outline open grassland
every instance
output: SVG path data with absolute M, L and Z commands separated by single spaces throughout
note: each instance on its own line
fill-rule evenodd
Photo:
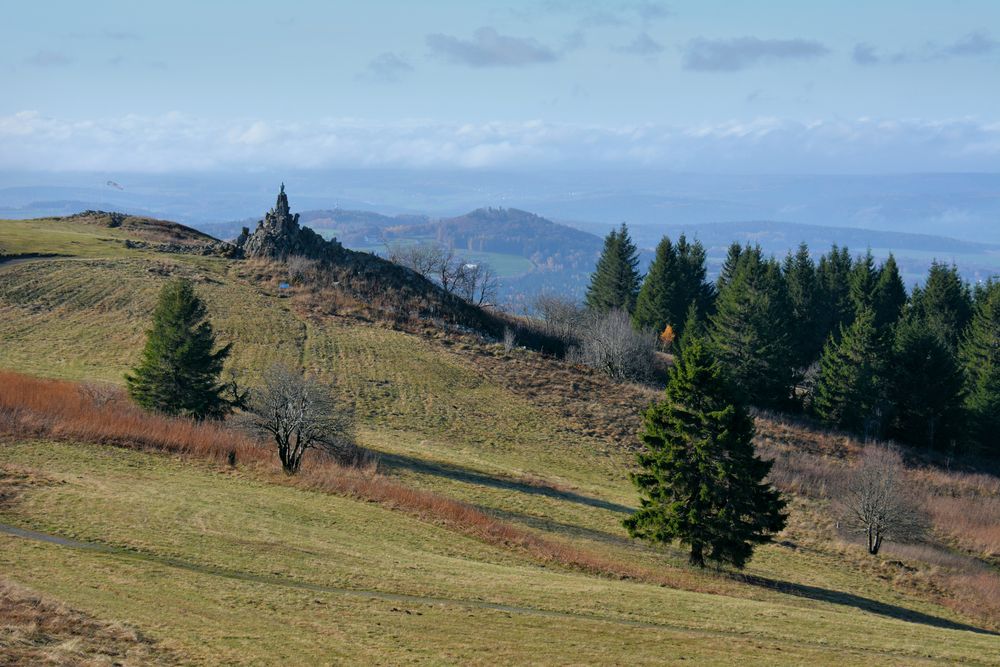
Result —
M 168 424 L 159 430 L 93 415 L 76 422 L 66 414 L 13 428 L 0 448 L 0 497 L 9 496 L 1 521 L 114 548 L 109 553 L 0 537 L 4 572 L 103 620 L 132 622 L 164 646 L 197 660 L 333 662 L 659 662 L 686 657 L 709 663 L 860 663 L 915 664 L 926 658 L 989 663 L 1000 657 L 1000 640 L 970 628 L 997 628 L 997 477 L 949 473 L 927 466 L 912 473 L 935 503 L 933 517 L 944 542 L 924 547 L 890 547 L 883 558 L 870 558 L 836 533 L 826 486 L 857 452 L 858 443 L 765 415 L 758 421 L 758 446 L 779 460 L 773 478 L 795 496 L 790 524 L 778 544 L 761 549 L 744 575 L 689 569 L 681 549 L 648 547 L 628 539 L 620 522 L 636 501 L 628 477 L 637 411 L 657 393 L 646 388 L 616 385 L 522 349 L 509 355 L 470 336 L 414 335 L 376 323 L 308 314 L 223 260 L 130 251 L 126 254 L 0 265 L 0 366 L 37 375 L 119 383 L 138 355 L 157 290 L 173 274 L 191 277 L 208 305 L 220 342 L 235 342 L 231 365 L 250 379 L 275 359 L 300 364 L 335 383 L 359 415 L 361 443 L 380 453 L 379 476 L 316 466 L 293 483 L 275 471 L 273 457 L 245 441 L 235 471 L 223 463 L 237 436 L 227 432 L 204 437 L 202 445 L 178 447 L 180 426 Z M 184 461 L 159 455 L 77 443 L 94 441 L 184 455 Z M 24 252 L 47 252 L 45 242 L 27 243 Z M 69 387 L 60 404 L 71 404 L 80 391 Z
M 40 543 L 16 537 L 1 537 L 0 563 L 14 580 L 32 581 L 39 590 L 104 619 L 129 619 L 166 649 L 194 658 L 249 662 L 368 660 L 383 663 L 433 661 L 655 662 L 686 657 L 706 663 L 793 662 L 860 664 L 875 655 L 886 664 L 916 664 L 926 658 L 993 663 L 1000 640 L 995 636 L 960 629 L 942 619 L 914 614 L 907 620 L 846 605 L 794 595 L 779 595 L 760 600 L 685 591 L 628 581 L 617 581 L 551 567 L 371 504 L 268 483 L 220 467 L 120 449 L 40 441 L 2 444 L 3 473 L 34 480 L 6 502 L 1 521 L 107 547 L 100 550 Z
M 165 653 L 134 629 L 122 624 L 103 622 L 22 586 L 0 578 L 0 656 L 7 667 L 46 665 L 102 665 L 125 664 L 161 665 L 174 664 L 178 658 Z

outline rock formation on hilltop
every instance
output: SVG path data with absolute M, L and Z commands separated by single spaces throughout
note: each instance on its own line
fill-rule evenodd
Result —
M 258 223 L 253 234 L 246 226 L 235 242 L 245 258 L 261 257 L 275 259 L 284 259 L 289 256 L 296 255 L 318 260 L 336 260 L 344 253 L 342 245 L 335 240 L 328 241 L 309 228 L 299 226 L 299 214 L 291 215 L 287 196 L 282 182 L 275 206 Z

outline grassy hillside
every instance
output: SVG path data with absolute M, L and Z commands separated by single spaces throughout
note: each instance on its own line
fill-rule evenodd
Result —
M 207 302 L 221 342 L 235 342 L 231 365 L 251 377 L 274 359 L 296 362 L 336 382 L 358 409 L 362 443 L 381 454 L 380 473 L 408 485 L 467 503 L 532 535 L 564 542 L 603 558 L 655 573 L 670 587 L 603 576 L 474 537 L 440 521 L 354 498 L 289 486 L 257 471 L 65 440 L 60 442 L 9 435 L 0 447 L 2 522 L 102 547 L 93 549 L 0 535 L 4 575 L 102 620 L 130 622 L 161 649 L 198 661 L 267 662 L 495 662 L 654 663 L 686 657 L 705 663 L 843 663 L 917 664 L 923 659 L 999 663 L 1000 637 L 978 631 L 1000 625 L 991 608 L 955 603 L 957 579 L 945 577 L 969 558 L 988 563 L 990 542 L 932 548 L 934 557 L 901 549 L 874 560 L 838 536 L 823 495 L 807 492 L 805 464 L 843 466 L 854 444 L 764 418 L 761 445 L 782 458 L 785 488 L 800 485 L 789 528 L 777 544 L 761 549 L 745 574 L 689 570 L 679 549 L 646 547 L 628 539 L 620 523 L 636 499 L 626 475 L 632 464 L 630 428 L 652 390 L 611 386 L 586 373 L 522 350 L 510 357 L 474 336 L 408 333 L 377 322 L 321 315 L 303 308 L 305 302 L 253 280 L 238 262 L 185 255 L 164 255 L 111 243 L 102 255 L 103 229 L 78 224 L 0 221 L 0 246 L 16 234 L 21 252 L 74 254 L 68 244 L 18 230 L 57 224 L 88 250 L 72 257 L 0 266 L 0 367 L 43 376 L 118 382 L 137 356 L 156 291 L 172 275 L 190 275 Z M 998 497 L 995 485 L 926 473 L 949 497 L 987 505 Z M 996 578 L 986 569 L 980 588 Z

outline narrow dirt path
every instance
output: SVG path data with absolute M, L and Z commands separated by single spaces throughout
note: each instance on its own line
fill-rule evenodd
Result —
M 834 651 L 841 655 L 869 659 L 874 654 L 902 660 L 902 664 L 936 664 L 937 660 L 902 652 L 865 648 L 836 647 L 821 641 L 814 642 L 759 634 L 749 635 L 743 632 L 699 629 L 677 624 L 639 621 L 614 616 L 551 610 L 533 607 L 464 599 L 391 593 L 377 590 L 341 588 L 272 576 L 254 574 L 195 564 L 179 559 L 134 551 L 93 542 L 86 542 L 6 524 L 0 524 L 0 534 L 38 541 L 75 549 L 104 553 L 112 557 L 153 563 L 195 573 L 235 580 L 363 599 L 427 606 L 440 606 L 486 610 L 556 619 L 610 623 L 632 628 L 646 629 L 706 638 L 748 640 L 773 643 L 778 651 L 783 644 Z M 983 662 L 978 664 L 987 665 L 996 663 Z

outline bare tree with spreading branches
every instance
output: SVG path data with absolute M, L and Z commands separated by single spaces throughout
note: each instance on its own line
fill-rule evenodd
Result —
M 495 303 L 498 286 L 498 279 L 491 266 L 485 263 L 469 263 L 461 261 L 455 270 L 455 291 L 468 302 L 481 306 Z
M 409 268 L 424 277 L 437 282 L 447 293 L 456 295 L 476 305 L 486 305 L 495 301 L 498 285 L 498 279 L 495 272 L 488 264 L 470 262 L 458 256 L 451 247 L 429 241 L 413 244 L 394 243 L 386 245 L 390 261 Z
M 567 343 L 574 343 L 579 339 L 587 317 L 586 311 L 572 299 L 554 294 L 542 294 L 537 297 L 534 304 L 534 308 L 544 323 L 545 332 Z
M 425 242 L 413 244 L 405 244 L 396 242 L 387 245 L 388 259 L 395 263 L 408 268 L 428 279 L 436 279 L 441 273 L 441 267 L 449 262 L 447 250 L 440 244 L 429 242 Z
M 284 471 L 290 475 L 299 471 L 305 451 L 312 449 L 321 450 L 341 460 L 354 456 L 356 447 L 353 443 L 353 414 L 347 406 L 337 401 L 330 387 L 304 375 L 296 369 L 276 364 L 264 374 L 262 387 L 251 393 L 241 419 L 248 428 L 259 435 L 273 439 Z
M 904 541 L 918 538 L 925 532 L 926 522 L 917 499 L 911 491 L 904 477 L 904 468 L 901 455 L 895 447 L 877 444 L 867 446 L 859 463 L 847 480 L 841 498 L 843 522 L 852 530 L 865 535 L 869 554 L 876 555 L 885 539 Z

